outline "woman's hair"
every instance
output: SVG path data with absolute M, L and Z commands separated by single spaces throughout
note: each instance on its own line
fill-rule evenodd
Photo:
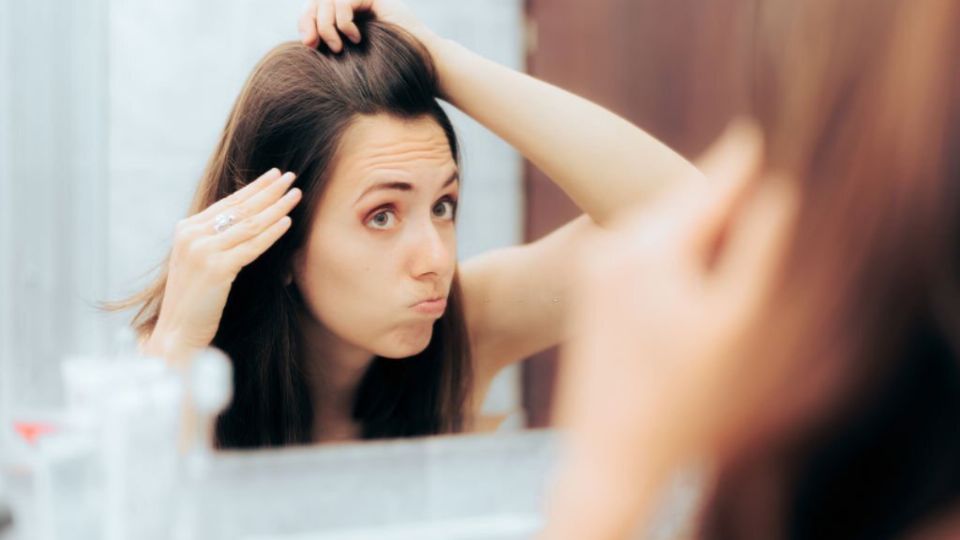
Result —
M 235 390 L 233 402 L 217 421 L 216 434 L 218 447 L 246 448 L 311 442 L 314 416 L 313 401 L 306 383 L 298 318 L 304 301 L 294 284 L 287 284 L 295 252 L 305 245 L 318 203 L 326 187 L 342 136 L 358 115 L 386 114 L 405 119 L 431 117 L 444 130 L 454 159 L 458 161 L 458 146 L 453 127 L 437 101 L 438 85 L 429 55 L 415 39 L 395 26 L 369 19 L 357 19 L 364 38 L 359 44 L 346 43 L 342 53 L 334 55 L 324 48 L 312 49 L 297 43 L 285 43 L 270 51 L 257 65 L 241 91 L 189 209 L 192 215 L 239 189 L 271 167 L 296 172 L 304 200 L 291 212 L 292 226 L 269 250 L 241 271 L 234 282 L 213 345 L 225 351 L 233 361 Z M 375 358 L 359 386 L 353 413 L 364 438 L 414 436 L 460 431 L 472 375 L 459 281 L 454 278 L 445 314 L 435 323 L 432 340 L 422 353 L 399 361 Z M 166 282 L 166 263 L 159 278 L 143 292 L 121 306 L 141 306 L 132 324 L 141 335 L 149 335 L 157 322 Z
M 701 521 L 703 538 L 893 538 L 915 529 L 960 500 L 960 201 L 960 3 L 950 0 L 770 0 L 742 3 L 752 52 L 749 100 L 766 137 L 766 172 L 798 182 L 802 199 L 797 224 L 759 339 L 750 339 L 751 387 L 760 388 L 750 422 L 731 437 Z

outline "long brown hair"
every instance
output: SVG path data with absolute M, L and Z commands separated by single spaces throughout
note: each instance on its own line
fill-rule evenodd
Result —
M 753 421 L 732 437 L 701 523 L 703 538 L 888 538 L 900 536 L 960 500 L 960 186 L 960 4 L 952 0 L 763 0 L 741 2 L 753 53 L 749 103 L 767 138 L 766 168 L 799 182 L 802 199 L 798 225 L 759 339 L 749 345 L 755 395 Z
M 322 46 L 315 50 L 293 42 L 277 46 L 260 61 L 246 82 L 230 114 L 220 140 L 200 182 L 189 213 L 196 213 L 230 194 L 272 167 L 295 172 L 304 199 L 291 214 L 292 228 L 262 256 L 241 271 L 234 282 L 213 345 L 225 351 L 233 361 L 235 389 L 233 403 L 218 419 L 216 433 L 219 447 L 244 448 L 311 442 L 314 415 L 313 404 L 305 379 L 297 315 L 304 302 L 295 285 L 285 283 L 295 253 L 304 245 L 342 136 L 355 116 L 384 113 L 402 118 L 430 117 L 444 129 L 454 159 L 459 161 L 457 140 L 452 125 L 436 99 L 439 94 L 435 72 L 428 54 L 416 40 L 397 27 L 363 17 L 357 21 L 365 38 L 358 45 L 347 43 L 343 52 L 335 56 Z M 459 282 L 454 278 L 446 313 L 435 323 L 432 341 L 422 353 L 399 361 L 375 358 L 358 388 L 353 417 L 361 424 L 363 438 L 414 436 L 462 430 L 472 371 Z M 132 323 L 138 332 L 147 336 L 154 328 L 162 305 L 166 276 L 165 263 L 161 275 L 149 288 L 121 306 L 141 306 Z

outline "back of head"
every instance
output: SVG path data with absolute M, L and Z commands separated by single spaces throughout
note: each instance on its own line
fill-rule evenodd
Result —
M 801 185 L 802 202 L 795 234 L 761 338 L 751 345 L 757 368 L 751 376 L 765 384 L 764 400 L 727 459 L 704 521 L 704 536 L 715 538 L 880 538 L 900 536 L 960 498 L 960 345 L 957 324 L 960 319 L 960 185 L 960 72 L 955 64 L 960 55 L 960 3 L 938 0 L 771 0 L 743 2 L 744 23 L 754 47 L 749 99 L 767 140 L 766 165 L 768 173 L 787 176 Z

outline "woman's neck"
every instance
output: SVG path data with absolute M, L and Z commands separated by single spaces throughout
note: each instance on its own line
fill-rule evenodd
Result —
M 304 314 L 301 324 L 305 374 L 314 404 L 314 416 L 313 437 L 316 442 L 357 439 L 360 435 L 360 427 L 352 418 L 354 400 L 360 383 L 374 357 L 371 353 L 346 342 L 335 335 L 311 316 Z

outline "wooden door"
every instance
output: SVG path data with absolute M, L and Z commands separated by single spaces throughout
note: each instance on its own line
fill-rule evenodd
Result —
M 597 102 L 637 124 L 689 158 L 694 158 L 717 136 L 738 108 L 739 87 L 746 57 L 742 30 L 748 22 L 733 9 L 737 0 L 527 0 L 528 73 Z M 525 241 L 538 239 L 581 213 L 541 172 L 527 162 L 525 166 Z M 530 428 L 549 426 L 552 391 L 556 370 L 556 348 L 537 355 L 524 364 L 523 378 L 524 402 Z

